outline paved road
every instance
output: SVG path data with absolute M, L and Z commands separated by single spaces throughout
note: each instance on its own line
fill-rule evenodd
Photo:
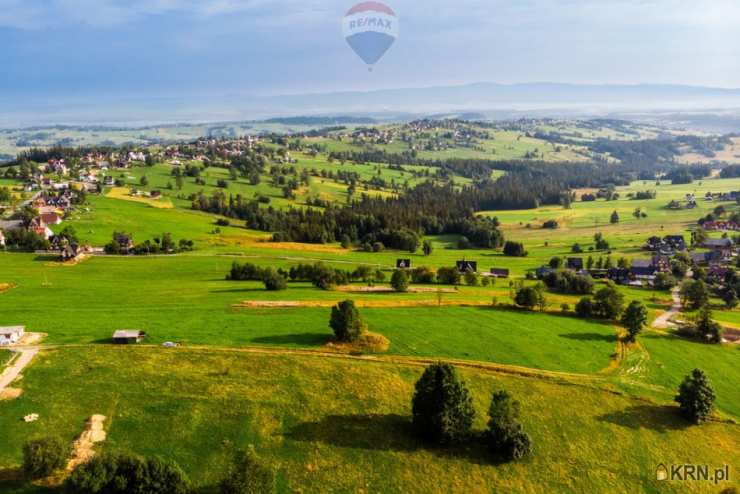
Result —
M 21 373 L 26 366 L 30 363 L 34 356 L 38 353 L 39 349 L 38 347 L 27 347 L 20 349 L 13 349 L 20 354 L 14 361 L 0 376 L 0 393 L 2 393 Z

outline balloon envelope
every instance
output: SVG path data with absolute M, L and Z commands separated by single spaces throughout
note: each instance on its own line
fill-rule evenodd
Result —
M 368 65 L 373 65 L 378 62 L 394 43 L 398 35 L 398 19 L 392 9 L 381 2 L 361 2 L 348 11 L 343 20 L 343 31 L 347 42 L 356 54 Z

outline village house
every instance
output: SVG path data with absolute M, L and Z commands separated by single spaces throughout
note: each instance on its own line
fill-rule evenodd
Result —
M 725 258 L 721 250 L 713 250 L 709 252 L 697 253 L 692 253 L 690 257 L 693 263 L 700 266 L 703 266 L 722 263 Z
M 733 255 L 734 247 L 733 241 L 728 238 L 722 238 L 718 239 L 707 239 L 702 243 L 702 247 L 710 249 L 713 251 L 721 253 L 721 261 L 727 261 L 731 259 Z
M 493 277 L 498 278 L 508 278 L 510 275 L 510 271 L 509 269 L 501 268 L 491 268 L 490 272 Z
M 584 268 L 583 258 L 578 258 L 572 257 L 567 259 L 566 266 L 567 269 L 577 271 L 582 271 Z
M 727 275 L 731 271 L 728 267 L 714 264 L 710 266 L 707 270 L 707 280 L 711 283 L 715 283 L 720 284 L 724 283 Z
M 686 250 L 685 238 L 681 235 L 670 235 L 662 238 L 655 236 L 649 238 L 643 248 L 645 250 L 656 252 L 663 256 L 672 256 L 678 251 L 682 251 Z
M 116 330 L 113 335 L 113 342 L 117 344 L 134 344 L 142 342 L 146 336 L 146 332 L 139 330 Z
M 6 346 L 14 344 L 18 342 L 22 338 L 25 333 L 25 326 L 13 326 L 11 327 L 0 327 L 0 346 Z
M 62 223 L 62 218 L 55 212 L 47 212 L 39 214 L 43 223 L 47 225 L 57 225 Z
M 712 231 L 736 231 L 740 230 L 740 225 L 733 221 L 715 220 L 717 221 L 708 221 L 704 222 L 702 226 L 705 230 Z
M 629 271 L 630 273 L 630 277 L 634 280 L 652 282 L 657 274 L 661 272 L 670 272 L 670 262 L 667 256 L 654 256 L 650 259 L 636 259 L 632 261 L 632 265 Z
M 32 220 L 28 228 L 29 230 L 34 232 L 39 235 L 48 240 L 53 236 L 53 232 L 40 217 L 37 217 Z

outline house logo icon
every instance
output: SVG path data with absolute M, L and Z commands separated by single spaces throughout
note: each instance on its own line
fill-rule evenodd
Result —
M 656 470 L 656 479 L 659 481 L 663 481 L 667 480 L 668 476 L 668 471 L 664 464 L 659 464 Z

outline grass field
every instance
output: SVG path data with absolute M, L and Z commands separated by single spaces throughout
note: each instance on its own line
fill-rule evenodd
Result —
M 204 186 L 187 177 L 182 190 L 170 189 L 172 165 L 163 163 L 114 173 L 127 187 L 107 189 L 54 228 L 74 227 L 83 241 L 102 247 L 115 231 L 132 232 L 137 243 L 165 233 L 195 241 L 195 251 L 171 257 L 90 257 L 75 265 L 64 265 L 49 257 L 0 252 L 0 286 L 13 286 L 0 294 L 0 326 L 23 324 L 30 331 L 47 333 L 46 347 L 18 384 L 24 391 L 20 398 L 0 403 L 0 492 L 30 493 L 34 488 L 6 481 L 18 465 L 23 441 L 52 429 L 71 442 L 88 416 L 98 412 L 110 417 L 108 448 L 173 457 L 207 490 L 216 482 L 232 449 L 251 443 L 280 470 L 280 492 L 718 492 L 721 487 L 703 483 L 654 484 L 656 464 L 683 462 L 739 466 L 740 410 L 738 346 L 701 344 L 649 330 L 632 346 L 618 342 L 619 326 L 562 315 L 560 304 L 574 305 L 579 297 L 549 293 L 547 313 L 511 310 L 511 280 L 497 280 L 494 286 L 460 286 L 439 295 L 433 291 L 406 294 L 319 290 L 307 283 L 290 283 L 287 291 L 267 292 L 259 282 L 231 282 L 223 279 L 234 261 L 286 268 L 299 263 L 323 261 L 346 270 L 366 264 L 390 274 L 397 258 L 409 258 L 416 266 L 452 266 L 460 259 L 477 260 L 480 271 L 504 267 L 517 279 L 556 256 L 569 256 L 574 242 L 586 250 L 578 257 L 649 257 L 640 247 L 650 235 L 684 234 L 718 204 L 701 200 L 706 192 L 740 191 L 740 180 L 709 179 L 683 186 L 640 182 L 619 188 L 620 201 L 575 202 L 570 209 L 550 206 L 526 211 L 488 211 L 480 214 L 499 218 L 507 239 L 522 241 L 530 255 L 512 259 L 495 250 L 458 250 L 458 235 L 428 236 L 434 247 L 432 255 L 390 251 L 368 253 L 329 244 L 270 243 L 270 233 L 247 230 L 239 220 L 216 229 L 216 216 L 190 210 L 189 194 L 218 191 L 218 180 L 230 179 L 226 194 L 264 195 L 275 208 L 302 207 L 309 196 L 345 203 L 348 186 L 337 179 L 313 177 L 292 202 L 265 175 L 259 185 L 231 179 L 226 169 L 212 167 L 203 171 Z M 455 359 L 476 396 L 477 429 L 484 428 L 484 412 L 493 389 L 504 387 L 523 401 L 525 426 L 533 435 L 536 453 L 521 463 L 494 465 L 480 446 L 441 452 L 418 443 L 408 432 L 409 401 L 421 360 Z M 355 299 L 370 330 L 391 340 L 387 354 L 360 358 L 328 354 L 330 305 L 345 299 Z M 695 367 L 702 367 L 714 384 L 721 421 L 700 427 L 686 427 L 671 403 L 679 382 Z M 366 181 L 376 176 L 398 185 L 422 182 L 426 167 L 342 164 L 298 153 L 297 170 L 353 171 Z M 578 159 L 582 150 L 577 146 L 560 149 L 513 131 L 499 132 L 476 153 L 515 158 L 534 149 L 547 152 L 547 159 Z M 151 345 L 177 340 L 184 347 L 171 352 L 158 347 L 117 348 L 107 344 L 113 331 L 125 328 L 145 330 Z M 627 302 L 638 299 L 647 305 L 651 319 L 670 305 L 670 293 L 620 286 Z M 607 129 L 561 129 L 586 140 L 602 137 L 630 137 Z M 153 200 L 128 195 L 145 174 L 149 183 L 143 190 L 162 189 L 163 199 Z M 688 192 L 700 199 L 696 210 L 667 210 L 668 201 L 684 199 Z M 716 310 L 715 319 L 740 328 L 740 310 Z M 597 230 L 611 243 L 611 251 L 589 251 Z M 656 189 L 657 199 L 632 202 L 627 194 Z M 23 424 L 19 418 L 34 411 L 42 416 L 37 424 Z M 543 230 L 540 225 L 551 218 L 559 221 L 558 230 Z M 352 143 L 331 141 L 331 147 L 353 149 Z M 631 214 L 638 206 L 648 217 L 636 220 Z M 619 224 L 608 223 L 613 210 L 620 214 Z M 391 196 L 389 187 L 367 193 Z M 298 305 L 294 308 L 265 308 L 268 304 Z M 10 354 L 0 350 L 0 367 Z M 470 182 L 454 176 L 457 185 Z
M 45 351 L 24 379 L 24 394 L 12 402 L 0 402 L 0 428 L 7 433 L 0 445 L 0 468 L 6 469 L 6 479 L 20 460 L 20 443 L 51 430 L 70 441 L 79 433 L 86 418 L 95 413 L 106 414 L 109 436 L 102 448 L 165 455 L 179 462 L 199 486 L 213 486 L 222 474 L 224 462 L 235 448 L 253 444 L 261 455 L 278 468 L 280 492 L 328 492 L 538 492 L 717 492 L 726 486 L 703 482 L 657 484 L 654 479 L 656 465 L 687 462 L 734 467 L 740 463 L 739 426 L 718 422 L 699 427 L 686 427 L 672 405 L 635 399 L 585 385 L 461 370 L 475 400 L 477 431 L 485 427 L 485 412 L 493 390 L 506 389 L 524 402 L 522 422 L 531 435 L 536 453 L 519 463 L 496 465 L 482 446 L 440 451 L 420 443 L 409 431 L 410 398 L 421 369 L 417 367 L 306 357 L 261 356 L 211 351 L 98 348 Z M 0 485 L 3 492 L 30 492 L 34 489 L 9 482 Z M 32 424 L 18 424 L 18 417 L 30 412 L 39 413 L 41 420 Z
M 8 350 L 2 349 L 0 349 L 0 373 L 2 370 L 3 366 L 7 364 L 12 358 L 14 355 L 14 353 Z

